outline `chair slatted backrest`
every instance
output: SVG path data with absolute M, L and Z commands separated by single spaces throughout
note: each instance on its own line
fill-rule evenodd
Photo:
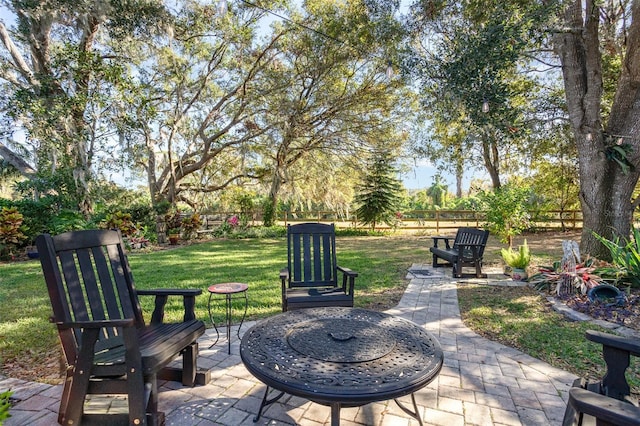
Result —
M 478 256 L 482 257 L 488 239 L 489 233 L 488 231 L 475 228 L 459 228 L 455 238 L 453 247 L 457 249 L 458 245 L 465 244 L 479 245 L 478 252 Z M 465 256 L 471 256 L 470 250 L 465 251 Z
M 337 265 L 335 247 L 335 228 L 334 224 L 303 223 L 294 225 L 288 225 L 287 233 L 288 245 L 288 263 L 290 274 L 289 287 L 325 287 L 336 286 Z
M 52 305 L 54 322 L 93 321 L 123 319 L 133 319 L 138 327 L 145 325 L 142 315 L 129 265 L 124 250 L 122 239 L 118 231 L 106 230 L 89 230 L 64 233 L 53 237 L 47 234 L 40 235 L 36 241 L 48 291 Z M 76 328 L 70 332 L 59 330 L 64 350 L 69 362 L 73 361 L 82 336 L 82 328 Z M 120 333 L 116 328 L 102 329 L 101 344 L 109 346 L 109 339 L 121 340 Z

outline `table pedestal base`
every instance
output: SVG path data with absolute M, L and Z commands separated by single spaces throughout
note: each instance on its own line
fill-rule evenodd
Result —
M 258 422 L 263 412 L 264 408 L 278 401 L 286 392 L 278 391 L 277 395 L 271 398 L 268 397 L 271 387 L 267 386 L 260 406 L 257 413 L 253 420 L 254 423 Z M 394 399 L 399 408 L 412 417 L 417 420 L 420 426 L 424 426 L 415 400 L 414 392 L 410 394 L 413 407 L 413 411 L 400 402 L 398 399 Z M 340 412 L 343 405 L 339 402 L 330 403 L 331 411 L 331 426 L 340 426 Z

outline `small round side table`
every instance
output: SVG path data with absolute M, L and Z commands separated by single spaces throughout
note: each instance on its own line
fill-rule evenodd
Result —
M 231 345 L 231 319 L 232 299 L 241 295 L 244 297 L 245 305 L 244 311 L 237 333 L 238 338 L 240 338 L 240 330 L 245 319 L 248 306 L 248 300 L 247 296 L 248 284 L 244 283 L 230 282 L 211 285 L 208 289 L 209 293 L 208 310 L 210 320 L 216 331 L 217 337 L 215 342 L 209 346 L 211 349 L 219 340 L 219 333 L 211 312 L 211 302 L 214 295 L 220 300 L 225 299 L 225 307 L 226 335 L 228 343 L 228 354 L 232 354 L 230 349 Z

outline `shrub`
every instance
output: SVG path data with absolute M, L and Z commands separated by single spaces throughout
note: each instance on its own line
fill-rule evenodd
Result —
M 105 220 L 101 223 L 101 227 L 107 229 L 119 229 L 124 237 L 129 237 L 133 236 L 137 232 L 137 228 L 134 222 L 133 222 L 131 214 L 118 211 L 112 214 L 108 214 Z
M 633 287 L 640 287 L 640 231 L 633 226 L 631 236 L 628 240 L 617 237 L 612 241 L 605 238 L 594 232 L 593 235 L 597 239 L 610 251 L 613 266 L 600 268 L 599 272 L 606 276 L 610 276 L 617 281 L 621 281 Z
M 514 268 L 525 269 L 529 265 L 531 258 L 529 249 L 527 243 L 525 238 L 523 245 L 519 246 L 517 252 L 510 247 L 506 249 L 504 248 L 501 249 L 501 253 L 502 257 L 506 264 Z
M 28 237 L 23 233 L 24 229 L 23 224 L 23 215 L 14 207 L 8 208 L 4 206 L 0 212 L 0 255 L 5 256 L 13 256 L 13 250 L 23 241 Z
M 527 203 L 531 190 L 527 187 L 509 184 L 490 192 L 490 191 L 480 193 L 479 195 L 484 204 L 486 211 L 487 226 L 490 231 L 498 236 L 503 243 L 507 243 L 512 248 L 513 238 L 529 227 L 530 216 L 528 212 Z
M 0 199 L 0 207 L 16 207 L 23 216 L 24 233 L 27 237 L 27 243 L 34 242 L 36 236 L 44 232 L 52 232 L 53 222 L 57 216 L 59 211 L 59 205 L 55 197 L 45 196 L 36 201 L 29 199 L 23 199 L 14 201 L 10 200 Z
M 575 272 L 564 270 L 562 262 L 558 261 L 554 262 L 553 266 L 540 266 L 537 273 L 529 278 L 529 283 L 538 291 L 546 290 L 548 292 L 554 292 L 560 296 L 563 285 L 569 283 L 569 286 L 575 290 L 579 290 L 582 294 L 586 294 L 589 289 L 601 284 L 602 279 L 596 272 L 603 266 L 592 258 L 587 258 L 583 262 L 576 264 Z
M 262 202 L 263 218 L 263 223 L 265 227 L 270 227 L 274 225 L 276 221 L 277 216 L 277 212 L 273 205 L 271 199 L 267 198 Z
M 56 214 L 56 216 L 52 219 L 49 231 L 50 233 L 55 235 L 70 231 L 86 229 L 89 227 L 89 223 L 87 222 L 79 211 L 64 209 Z
M 217 228 L 213 230 L 212 235 L 212 236 L 220 238 L 221 237 L 226 237 L 230 236 L 233 232 L 233 226 L 227 221 L 223 221 Z
M 201 228 L 202 224 L 202 221 L 198 213 L 195 213 L 190 216 L 183 218 L 181 222 L 181 228 L 184 234 L 184 238 L 189 239 L 193 238 L 195 235 L 197 230 Z
M 182 224 L 182 216 L 180 212 L 176 209 L 165 214 L 165 220 L 167 232 L 169 234 L 179 234 L 181 230 Z
M 3 421 L 12 416 L 9 413 L 9 409 L 11 405 L 10 402 L 10 398 L 13 392 L 9 391 L 4 392 L 0 393 L 0 426 L 3 422 Z

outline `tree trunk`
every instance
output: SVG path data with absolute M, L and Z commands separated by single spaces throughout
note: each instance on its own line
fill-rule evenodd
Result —
M 458 149 L 458 154 L 456 160 L 455 172 L 456 178 L 456 196 L 459 200 L 463 196 L 462 189 L 462 185 L 464 173 L 464 166 L 463 157 L 460 149 Z
M 271 206 L 271 210 L 273 217 L 269 219 L 270 218 L 264 218 L 269 220 L 271 222 L 275 222 L 277 217 L 277 213 L 278 195 L 282 185 L 283 179 L 277 169 L 273 175 L 270 188 L 269 195 L 269 199 Z M 264 226 L 270 226 L 275 223 L 265 223 Z
M 499 171 L 499 158 L 496 145 L 490 141 L 490 136 L 487 134 L 483 135 L 482 148 L 483 152 L 482 153 L 485 167 L 489 174 L 492 182 L 492 186 L 495 190 L 501 187 Z
M 599 35 L 599 9 L 592 0 L 588 0 L 583 11 L 582 2 L 576 0 L 567 7 L 564 16 L 567 31 L 554 36 L 554 48 L 561 61 L 569 116 L 575 138 L 578 154 L 580 182 L 580 200 L 584 219 L 580 251 L 600 259 L 610 259 L 610 252 L 592 235 L 595 233 L 609 239 L 619 236 L 628 239 L 634 208 L 632 194 L 639 177 L 638 171 L 633 169 L 627 173 L 614 161 L 607 159 L 605 154 L 613 145 L 627 143 L 633 147 L 633 152 L 628 160 L 632 164 L 638 164 L 638 139 L 632 136 L 638 133 L 640 114 L 638 107 L 638 85 L 640 73 L 638 69 L 638 33 L 639 29 L 638 2 L 634 2 L 632 23 L 629 28 L 629 37 L 625 63 L 622 70 L 607 129 L 602 129 L 601 104 L 603 89 Z

